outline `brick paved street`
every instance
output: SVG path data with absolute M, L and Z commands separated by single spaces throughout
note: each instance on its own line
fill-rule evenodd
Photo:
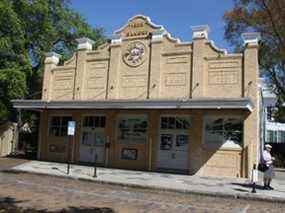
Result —
M 1 210 L 3 206 L 11 208 L 9 212 L 14 213 L 16 208 L 30 212 L 36 211 L 47 212 L 131 212 L 180 212 L 232 212 L 236 213 L 253 212 L 284 212 L 285 204 L 255 201 L 249 201 L 238 199 L 231 199 L 193 195 L 147 190 L 141 190 L 125 187 L 98 184 L 98 183 L 67 179 L 56 177 L 21 173 L 17 174 L 0 172 L 0 212 L 6 212 Z M 10 168 L 28 161 L 24 160 L 9 158 L 0 158 L 0 170 L 2 170 Z
M 192 193 L 199 194 L 221 196 L 240 197 L 245 199 L 252 198 L 257 199 L 275 200 L 273 201 L 280 200 L 285 202 L 285 182 L 282 176 L 274 178 L 272 185 L 276 190 L 263 190 L 262 178 L 263 174 L 260 174 L 258 183 L 257 184 L 257 193 L 251 193 L 252 189 L 250 179 L 238 178 L 201 177 L 197 175 L 181 175 L 166 173 L 139 171 L 110 168 L 97 167 L 97 177 L 93 178 L 94 171 L 94 167 L 87 166 L 71 165 L 69 174 L 67 174 L 67 165 L 63 163 L 48 162 L 40 161 L 29 161 L 29 162 L 19 165 L 10 169 L 9 171 L 35 173 L 39 174 L 66 177 L 83 180 L 93 181 L 103 183 L 101 182 L 116 185 L 137 187 L 147 189 L 158 189 L 162 190 L 180 192 L 194 194 Z
M 210 197 L 194 195 L 187 195 L 175 193 L 170 193 L 136 189 L 116 186 L 105 185 L 89 182 L 59 178 L 55 177 L 27 174 L 20 174 L 0 173 L 0 204 L 10 201 L 10 205 L 15 205 L 27 209 L 27 208 L 47 211 L 59 211 L 63 209 L 73 212 L 259 212 L 284 212 L 285 204 L 241 200 L 237 199 L 231 199 Z
M 10 158 L 0 157 L 0 171 L 3 170 L 8 169 L 10 168 L 26 162 L 27 162 L 29 161 L 24 159 Z

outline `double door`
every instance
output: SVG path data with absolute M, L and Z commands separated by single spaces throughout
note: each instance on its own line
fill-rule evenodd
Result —
M 81 133 L 80 152 L 80 161 L 83 162 L 91 163 L 96 161 L 96 163 L 103 164 L 105 161 L 105 145 L 106 141 L 105 126 L 105 117 L 103 116 L 86 116 L 88 117 L 84 117 L 83 122 Z
M 188 171 L 188 164 L 189 142 L 189 119 L 185 119 L 184 117 L 162 117 L 160 122 L 164 122 L 161 126 L 159 133 L 158 142 L 158 146 L 157 167 L 160 169 L 179 170 L 184 171 Z M 168 123 L 172 124 L 170 125 L 165 124 L 165 119 Z

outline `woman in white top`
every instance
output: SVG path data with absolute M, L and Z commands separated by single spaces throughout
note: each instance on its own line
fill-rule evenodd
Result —
M 268 168 L 264 173 L 264 189 L 273 190 L 273 187 L 270 186 L 271 181 L 274 176 L 273 163 L 274 159 L 271 155 L 270 152 L 272 148 L 273 147 L 268 144 L 265 145 L 265 150 L 263 152 L 262 158 L 264 163 Z

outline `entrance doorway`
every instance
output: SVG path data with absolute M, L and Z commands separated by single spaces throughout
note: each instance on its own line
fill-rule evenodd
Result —
M 173 115 L 166 115 L 160 117 L 160 127 L 158 141 L 159 139 L 158 146 L 157 168 L 162 170 L 187 171 L 188 169 L 189 137 L 190 120 L 189 116 L 185 116 L 181 115 L 177 116 Z
M 105 149 L 106 135 L 105 130 L 106 122 L 106 118 L 105 116 L 101 116 L 95 115 L 97 116 L 84 116 L 83 119 L 81 130 L 80 151 L 80 161 L 89 163 L 94 162 L 101 164 L 105 163 Z

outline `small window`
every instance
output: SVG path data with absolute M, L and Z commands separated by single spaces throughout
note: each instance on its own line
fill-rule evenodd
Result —
M 277 143 L 278 139 L 278 136 L 277 131 L 267 130 L 267 136 L 266 140 L 267 138 L 267 143 Z
M 274 121 L 275 120 L 275 116 L 277 111 L 277 108 L 272 106 L 270 106 L 266 108 L 267 116 L 267 120 L 270 121 Z
M 272 135 L 273 133 L 272 132 L 274 131 L 268 130 L 266 132 L 266 143 L 270 143 L 272 139 Z
M 162 116 L 160 122 L 160 128 L 163 129 L 189 129 L 190 127 L 190 121 L 189 117 L 185 116 L 186 117 L 178 116 Z
M 279 131 L 279 135 L 280 137 L 279 142 L 281 143 L 285 143 L 285 131 Z
M 267 130 L 266 133 L 266 142 L 269 143 L 277 143 L 278 141 L 278 132 L 276 131 L 271 130 Z
M 51 118 L 50 116 L 49 131 L 49 135 L 52 136 L 67 136 L 67 131 L 68 121 L 72 121 L 72 117 L 70 116 L 52 116 Z
M 243 130 L 243 123 L 241 119 L 237 118 L 219 118 L 209 117 L 205 119 L 205 132 L 204 137 L 205 143 L 212 144 L 225 144 L 240 145 L 242 144 Z
M 83 120 L 83 127 L 98 128 L 105 128 L 106 123 L 106 119 L 105 116 L 85 116 Z
M 272 141 L 271 139 L 272 143 L 277 143 L 278 139 L 277 141 L 277 135 L 278 137 L 277 131 L 271 131 L 273 132 L 272 137 Z

